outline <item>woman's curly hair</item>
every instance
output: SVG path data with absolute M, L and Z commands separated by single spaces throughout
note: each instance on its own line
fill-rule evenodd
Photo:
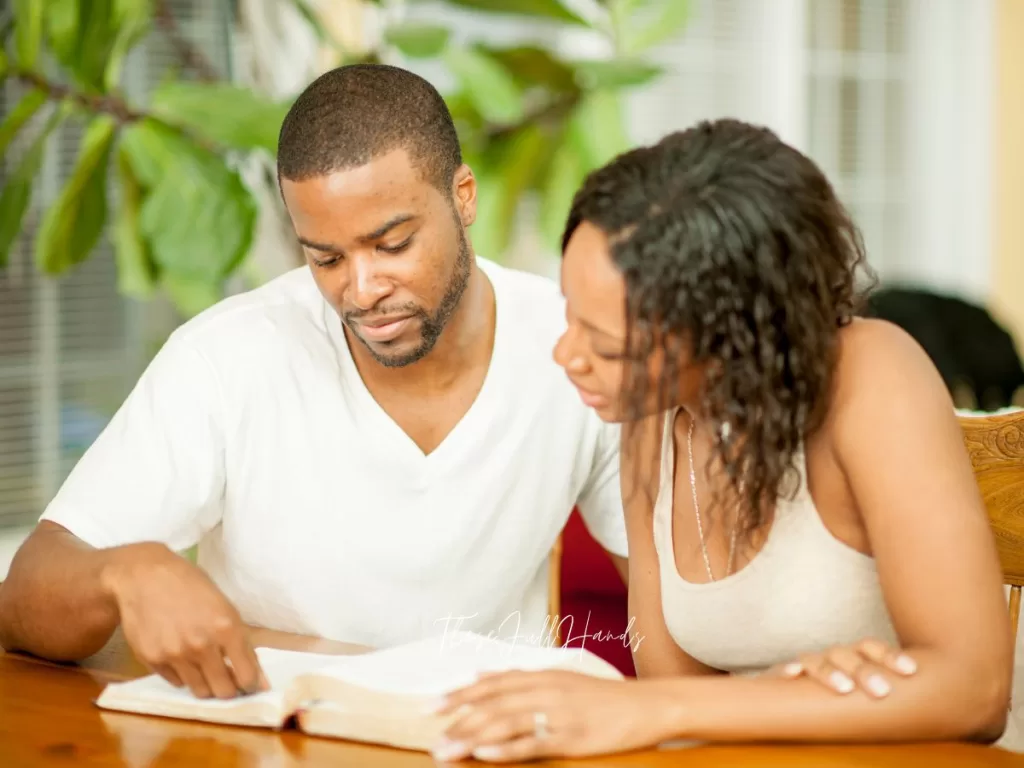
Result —
M 589 176 L 573 201 L 562 243 L 563 251 L 576 227 L 585 220 L 602 230 L 610 239 L 612 260 L 625 278 L 627 328 L 624 406 L 627 419 L 635 428 L 649 399 L 648 357 L 659 344 L 666 349 L 664 373 L 656 384 L 659 410 L 668 409 L 684 361 L 707 362 L 702 416 L 718 436 L 715 453 L 725 469 L 739 505 L 738 532 L 748 535 L 761 526 L 779 495 L 783 495 L 805 439 L 819 426 L 826 411 L 837 350 L 838 330 L 859 312 L 864 291 L 858 288 L 857 272 L 866 265 L 861 235 L 818 166 L 769 130 L 734 120 L 717 120 L 666 136 L 658 144 L 629 151 Z

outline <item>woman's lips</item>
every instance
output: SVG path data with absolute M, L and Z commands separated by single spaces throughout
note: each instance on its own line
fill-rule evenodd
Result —
M 593 408 L 601 408 L 607 406 L 609 401 L 605 396 L 592 392 L 578 385 L 575 385 L 581 399 L 586 406 Z

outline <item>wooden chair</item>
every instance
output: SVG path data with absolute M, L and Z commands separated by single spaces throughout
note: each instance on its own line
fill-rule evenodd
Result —
M 1024 584 L 1024 411 L 986 416 L 960 415 L 959 420 L 964 433 L 965 443 L 992 526 L 1002 567 L 1004 583 L 1010 586 L 1009 608 L 1015 648 L 1021 601 L 1021 589 Z

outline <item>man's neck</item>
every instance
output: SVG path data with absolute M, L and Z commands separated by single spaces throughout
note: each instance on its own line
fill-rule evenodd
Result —
M 419 361 L 403 367 L 391 368 L 382 365 L 373 358 L 359 340 L 354 338 L 346 327 L 345 333 L 349 348 L 358 371 L 368 389 L 373 390 L 375 386 L 414 390 L 423 394 L 445 391 L 459 378 L 461 373 L 481 362 L 488 364 L 493 348 L 496 303 L 492 285 L 480 268 L 474 263 L 465 289 L 458 305 L 431 351 Z

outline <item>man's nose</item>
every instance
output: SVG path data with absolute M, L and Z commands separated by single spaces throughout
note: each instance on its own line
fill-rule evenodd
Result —
M 380 273 L 374 259 L 356 257 L 350 259 L 349 264 L 350 270 L 349 281 L 352 303 L 361 310 L 366 311 L 371 309 L 392 292 L 393 288 L 392 282 Z

